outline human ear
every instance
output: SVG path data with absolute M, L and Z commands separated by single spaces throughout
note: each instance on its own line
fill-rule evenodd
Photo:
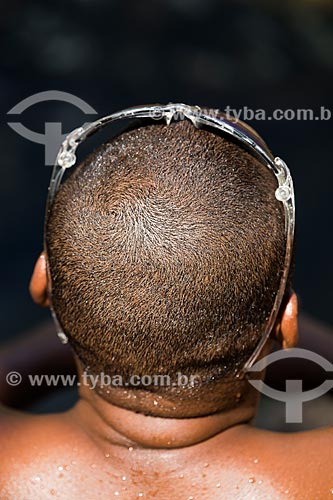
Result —
M 32 298 L 34 302 L 42 307 L 49 307 L 50 304 L 47 292 L 47 281 L 46 260 L 46 256 L 44 252 L 42 252 L 36 262 L 29 286 L 29 290 Z
M 280 315 L 280 320 L 275 329 L 276 338 L 280 341 L 284 349 L 295 347 L 297 345 L 298 337 L 298 301 L 296 293 L 292 291 L 288 298 Z

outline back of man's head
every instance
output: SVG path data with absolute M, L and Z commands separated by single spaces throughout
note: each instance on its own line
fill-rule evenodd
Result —
M 82 364 L 91 370 L 120 376 L 166 374 L 174 378 L 177 373 L 198 374 L 206 380 L 227 375 L 241 368 L 255 348 L 270 314 L 283 268 L 285 245 L 283 208 L 274 195 L 277 184 L 273 174 L 251 154 L 230 139 L 207 130 L 198 130 L 188 121 L 142 126 L 122 134 L 99 149 L 79 166 L 61 187 L 56 197 L 46 224 L 46 238 L 52 281 L 52 303 L 59 320 Z

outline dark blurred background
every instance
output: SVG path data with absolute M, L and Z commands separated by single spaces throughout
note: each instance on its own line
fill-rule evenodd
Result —
M 0 79 L 1 99 L 1 236 L 1 340 L 7 339 L 47 318 L 49 314 L 33 305 L 28 294 L 28 284 L 34 261 L 42 248 L 42 238 L 44 207 L 51 167 L 44 164 L 44 146 L 22 138 L 7 125 L 7 121 L 20 121 L 31 130 L 43 133 L 45 122 L 60 122 L 65 133 L 94 117 L 85 115 L 72 105 L 57 101 L 38 104 L 28 109 L 19 117 L 8 116 L 7 112 L 21 100 L 41 91 L 56 90 L 72 93 L 90 104 L 102 116 L 127 106 L 146 103 L 177 101 L 220 108 L 263 108 L 269 113 L 276 108 L 312 108 L 317 114 L 321 106 L 332 109 L 333 58 L 332 3 L 323 1 L 257 2 L 210 0 L 69 0 L 56 2 L 11 0 L 1 2 L 0 10 L 2 70 Z M 297 261 L 295 287 L 300 297 L 302 309 L 320 321 L 332 325 L 332 194 L 333 174 L 331 166 L 332 121 L 252 120 L 250 124 L 264 137 L 274 153 L 286 160 L 294 176 L 297 200 Z

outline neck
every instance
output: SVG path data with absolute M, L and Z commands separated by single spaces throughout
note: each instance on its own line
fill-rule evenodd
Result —
M 190 447 L 224 432 L 236 425 L 249 422 L 255 416 L 256 402 L 256 394 L 248 389 L 241 403 L 231 409 L 204 416 L 180 418 L 169 418 L 150 416 L 120 407 L 106 400 L 94 390 L 81 386 L 80 394 L 81 398 L 75 409 L 75 418 L 78 418 L 81 426 L 100 449 L 105 452 L 112 446 L 124 447 L 130 449 L 136 448 L 167 449 Z M 141 393 L 141 398 L 145 397 Z M 148 399 L 151 394 L 147 394 Z

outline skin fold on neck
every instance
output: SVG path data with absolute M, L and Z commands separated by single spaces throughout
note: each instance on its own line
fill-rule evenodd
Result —
M 237 392 L 243 385 L 243 390 L 235 395 L 236 403 L 232 408 L 203 416 L 179 418 L 178 416 L 182 411 L 182 401 L 175 407 L 173 417 L 150 416 L 146 414 L 150 407 L 153 413 L 157 405 L 170 405 L 169 401 L 160 396 L 157 400 L 155 395 L 146 391 L 140 391 L 116 389 L 106 398 L 98 391 L 81 384 L 80 389 L 80 399 L 74 410 L 81 425 L 87 434 L 91 436 L 97 446 L 104 449 L 112 445 L 117 446 L 137 448 L 168 449 L 188 447 L 204 441 L 238 424 L 248 423 L 255 415 L 258 396 L 248 382 L 245 380 L 237 384 Z M 140 405 L 136 411 L 124 408 L 122 404 L 125 398 L 129 400 L 133 398 L 140 401 L 145 400 L 145 412 L 140 412 Z M 200 404 L 197 400 L 196 405 Z

